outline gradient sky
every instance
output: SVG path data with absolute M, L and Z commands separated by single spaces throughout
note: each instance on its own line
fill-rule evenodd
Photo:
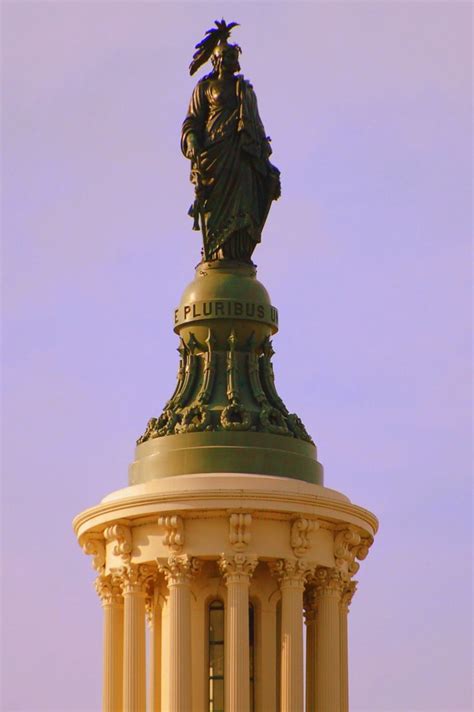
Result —
M 381 526 L 373 549 L 359 572 L 360 585 L 350 615 L 351 710 L 371 712 L 451 712 L 470 709 L 470 351 L 469 328 L 470 245 L 471 3 L 445 2 L 204 3 L 28 1 L 3 2 L 4 357 L 3 585 L 4 589 L 3 710 L 7 712 L 98 712 L 101 680 L 101 609 L 94 590 L 90 560 L 80 551 L 70 527 L 73 516 L 125 484 L 135 440 L 172 392 L 177 369 L 176 337 L 172 331 L 172 313 L 199 257 L 200 239 L 186 213 L 193 196 L 188 167 L 179 150 L 179 131 L 195 81 L 186 74 L 194 45 L 217 17 L 241 22 L 233 37 L 243 48 L 242 71 L 253 82 L 266 130 L 273 140 L 273 161 L 282 171 L 283 198 L 273 208 L 254 260 L 280 314 L 280 334 L 274 339 L 277 385 L 289 408 L 299 413 L 317 442 L 328 484 L 379 515 Z

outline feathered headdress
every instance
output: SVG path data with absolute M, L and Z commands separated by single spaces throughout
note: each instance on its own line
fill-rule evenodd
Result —
M 215 21 L 216 28 L 212 28 L 206 31 L 206 35 L 204 39 L 199 42 L 195 47 L 197 51 L 193 54 L 193 59 L 189 67 L 191 76 L 196 72 L 198 68 L 208 61 L 219 42 L 224 42 L 230 37 L 231 29 L 236 26 L 240 23 L 232 22 L 227 25 L 224 19 L 220 21 Z

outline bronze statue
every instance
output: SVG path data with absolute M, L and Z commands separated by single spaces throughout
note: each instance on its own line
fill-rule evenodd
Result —
M 191 180 L 195 186 L 195 201 L 188 212 L 194 219 L 194 229 L 203 231 L 203 259 L 208 260 L 236 260 L 249 262 L 256 245 L 261 239 L 261 233 L 272 202 L 280 196 L 279 170 L 270 163 L 271 147 L 258 112 L 256 97 L 251 84 L 240 74 L 239 57 L 241 50 L 238 45 L 227 43 L 231 30 L 237 23 L 228 24 L 224 20 L 215 22 L 216 28 L 208 30 L 204 39 L 198 44 L 190 66 L 190 75 L 211 58 L 213 71 L 201 79 L 194 89 L 187 116 L 183 124 L 181 145 L 184 155 L 191 160 Z

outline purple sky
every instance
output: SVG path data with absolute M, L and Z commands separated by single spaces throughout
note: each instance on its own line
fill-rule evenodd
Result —
M 282 171 L 283 198 L 273 207 L 255 262 L 280 314 L 280 332 L 274 342 L 277 385 L 288 406 L 299 413 L 317 442 L 328 484 L 378 514 L 382 526 L 370 555 L 362 565 L 350 619 L 351 710 L 371 712 L 451 712 L 470 709 L 470 343 L 469 338 L 471 4 L 466 2 L 185 3 L 125 2 L 18 2 L 3 2 L 4 259 L 4 396 L 3 583 L 4 587 L 3 710 L 7 712 L 96 712 L 100 705 L 101 657 L 101 614 L 89 559 L 79 550 L 70 525 L 74 515 L 125 484 L 136 438 L 173 390 L 177 368 L 176 337 L 172 331 L 172 313 L 199 257 L 200 239 L 186 213 L 192 198 L 188 166 L 179 151 L 179 130 L 195 80 L 186 74 L 194 46 L 216 17 L 240 22 L 233 39 L 243 47 L 242 72 L 253 81 L 266 131 L 273 138 L 274 162 Z

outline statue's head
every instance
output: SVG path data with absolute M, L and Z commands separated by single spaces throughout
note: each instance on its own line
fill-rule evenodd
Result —
M 233 74 L 240 71 L 239 56 L 241 49 L 237 44 L 229 44 L 225 41 L 221 41 L 215 48 L 211 57 L 211 61 L 214 69 L 217 73 L 221 69 Z
M 193 59 L 190 65 L 190 75 L 194 74 L 198 68 L 211 59 L 215 73 L 223 67 L 226 72 L 234 73 L 240 70 L 238 58 L 241 51 L 240 47 L 235 44 L 229 44 L 228 41 L 231 31 L 238 23 L 232 22 L 227 24 L 223 18 L 221 21 L 215 20 L 216 27 L 207 31 L 204 39 L 196 45 L 196 51 L 193 56 Z

